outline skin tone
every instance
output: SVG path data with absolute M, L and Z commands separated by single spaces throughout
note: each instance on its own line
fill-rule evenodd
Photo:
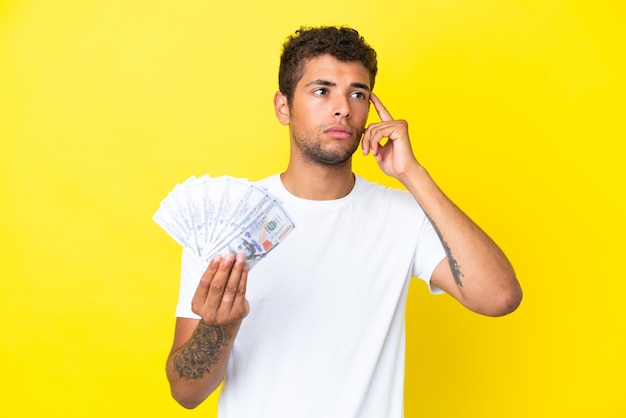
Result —
M 185 408 L 195 408 L 218 387 L 224 377 L 233 341 L 243 320 L 250 310 L 249 303 L 245 298 L 248 270 L 244 254 L 228 254 L 224 256 L 216 256 L 210 263 L 202 277 L 192 301 L 192 310 L 203 319 L 177 318 L 173 345 L 166 364 L 166 371 L 172 395 Z
M 492 240 L 443 193 L 414 156 L 408 136 L 408 125 L 405 121 L 395 120 L 377 97 L 373 93 L 371 99 L 381 119 L 380 123 L 370 125 L 366 131 L 362 143 L 362 150 L 364 155 L 371 153 L 376 159 L 383 172 L 398 179 L 415 198 L 430 219 L 442 242 L 447 256 L 435 269 L 431 278 L 431 282 L 448 293 L 469 309 L 488 316 L 499 316 L 507 314 L 515 310 L 521 301 L 522 292 L 512 267 L 504 254 Z M 387 142 L 381 146 L 381 141 L 386 138 Z
M 516 309 L 522 299 L 522 291 L 509 262 L 494 242 L 470 219 L 446 197 L 414 155 L 406 121 L 394 119 L 378 97 L 371 92 L 369 74 L 362 64 L 355 62 L 341 62 L 327 54 L 308 60 L 301 79 L 296 86 L 291 104 L 279 91 L 274 97 L 275 114 L 281 123 L 290 127 L 290 159 L 287 169 L 281 175 L 282 184 L 293 194 L 304 199 L 319 200 L 337 199 L 347 195 L 355 185 L 350 158 L 361 144 L 362 154 L 374 156 L 383 173 L 399 180 L 423 208 L 439 235 L 447 255 L 434 270 L 431 281 L 472 311 L 491 316 L 505 315 Z M 202 278 L 192 301 L 192 309 L 202 320 L 178 318 L 172 350 L 168 359 L 166 369 L 173 397 L 185 407 L 194 408 L 219 386 L 224 376 L 233 341 L 250 308 L 245 296 L 248 271 L 243 254 L 213 258 Z M 371 102 L 381 121 L 365 127 Z
M 329 56 L 322 56 L 308 61 L 301 79 L 296 86 L 291 105 L 282 93 L 276 93 L 274 101 L 276 116 L 281 123 L 290 127 L 290 157 L 288 167 L 281 176 L 284 185 L 293 195 L 312 200 L 327 200 L 343 197 L 351 191 L 354 184 L 354 178 L 351 167 L 351 156 L 358 148 L 369 112 L 370 82 L 369 74 L 362 64 L 354 62 L 340 62 Z M 325 164 L 311 156 L 311 148 L 315 150 L 333 164 Z

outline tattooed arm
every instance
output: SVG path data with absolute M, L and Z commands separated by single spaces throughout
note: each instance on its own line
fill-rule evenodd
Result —
M 446 256 L 435 269 L 431 278 L 432 284 L 442 289 L 473 311 L 490 316 L 498 316 L 505 315 L 515 310 L 521 302 L 522 292 L 512 267 L 504 254 L 488 235 L 482 231 L 479 227 L 445 196 L 422 166 L 415 166 L 401 178 L 403 183 L 420 204 L 428 216 L 443 245 Z
M 399 180 L 415 198 L 429 218 L 439 236 L 447 256 L 435 269 L 431 278 L 432 283 L 454 297 L 471 310 L 485 315 L 494 316 L 504 315 L 515 310 L 521 301 L 522 292 L 512 267 L 504 254 L 498 247 L 477 225 L 449 200 L 414 156 L 408 134 L 408 126 L 405 121 L 393 119 L 388 111 L 375 95 L 371 94 L 370 99 L 382 122 L 370 124 L 364 133 L 362 145 L 364 155 L 373 154 L 383 172 Z
M 203 319 L 177 318 L 174 341 L 166 366 L 166 371 L 172 395 L 184 408 L 194 408 L 204 401 L 220 384 L 224 378 L 233 342 L 243 319 L 250 309 L 245 294 L 248 269 L 245 262 L 245 257 L 240 254 L 235 257 L 229 254 L 223 257 L 218 256 L 211 261 L 200 281 L 192 302 L 192 310 Z

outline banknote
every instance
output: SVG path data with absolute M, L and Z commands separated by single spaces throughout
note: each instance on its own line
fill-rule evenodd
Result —
M 287 213 L 276 199 L 271 199 L 264 205 L 262 210 L 256 211 L 255 215 L 249 217 L 233 230 L 230 235 L 224 238 L 213 252 L 208 253 L 202 258 L 206 265 L 216 254 L 237 253 L 243 253 L 246 257 L 248 265 L 251 268 L 269 252 L 288 236 L 295 226 Z
M 289 235 L 294 228 L 295 224 L 278 199 L 248 180 L 229 176 L 213 177 L 205 175 L 198 178 L 193 176 L 173 188 L 162 201 L 152 219 L 179 244 L 195 252 L 206 266 L 216 254 L 241 253 L 246 255 L 248 266 L 251 268 Z

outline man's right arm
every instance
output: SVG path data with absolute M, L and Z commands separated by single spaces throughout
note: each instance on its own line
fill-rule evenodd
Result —
M 172 395 L 176 401 L 186 408 L 191 409 L 196 407 L 206 399 L 220 384 L 224 378 L 233 340 L 241 322 L 226 325 L 208 324 L 201 320 L 185 318 L 177 318 L 174 344 L 167 361 L 166 371 L 170 386 Z
M 249 313 L 249 306 L 245 296 L 248 269 L 243 255 L 227 255 L 223 257 L 218 256 L 211 261 L 200 281 L 192 302 L 192 311 L 202 319 L 177 318 L 173 345 L 165 367 L 173 398 L 186 408 L 194 408 L 204 401 L 220 384 L 224 378 L 233 342 L 243 319 Z

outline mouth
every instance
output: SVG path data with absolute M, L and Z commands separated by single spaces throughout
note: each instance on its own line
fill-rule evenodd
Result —
M 345 139 L 353 137 L 353 130 L 348 127 L 344 125 L 334 125 L 323 131 L 327 135 L 333 138 L 338 139 Z

